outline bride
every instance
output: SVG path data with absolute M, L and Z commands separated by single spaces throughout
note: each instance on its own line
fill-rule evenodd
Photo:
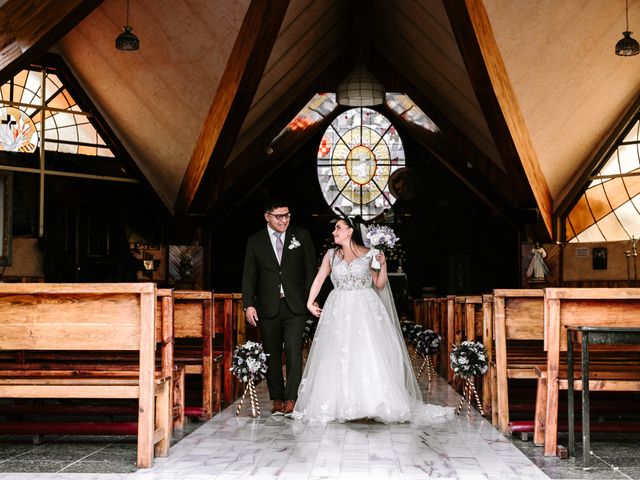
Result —
M 320 318 L 303 375 L 292 417 L 309 422 L 345 421 L 368 418 L 385 423 L 441 419 L 452 413 L 453 409 L 424 404 L 404 343 L 387 280 L 386 263 L 382 251 L 376 255 L 381 267 L 379 271 L 372 270 L 370 265 L 374 250 L 365 248 L 359 226 L 354 224 L 347 216 L 337 221 L 333 234 L 337 247 L 327 251 L 310 290 L 307 306 L 311 313 Z M 334 287 L 321 310 L 314 302 L 324 281 L 330 273 Z

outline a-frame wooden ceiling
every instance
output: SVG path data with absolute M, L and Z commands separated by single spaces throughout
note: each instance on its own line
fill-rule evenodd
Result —
M 550 233 L 554 208 L 562 201 L 610 131 L 640 92 L 640 57 L 618 58 L 612 51 L 626 25 L 622 0 L 322 0 L 192 0 L 186 1 L 130 0 L 130 22 L 142 42 L 139 52 L 119 52 L 113 43 L 125 22 L 126 0 L 24 0 L 0 5 L 3 30 L 0 64 L 1 82 L 47 50 L 60 53 L 169 209 L 179 214 L 209 214 L 220 204 L 241 196 L 247 180 L 269 172 L 296 148 L 292 141 L 274 155 L 266 155 L 266 146 L 315 92 L 332 91 L 358 61 L 354 39 L 367 39 L 367 65 L 389 91 L 408 93 L 442 130 L 437 136 L 418 139 L 484 200 L 510 217 L 523 210 L 538 209 L 543 224 Z M 640 0 L 629 0 L 630 30 L 640 30 Z M 302 133 L 297 141 L 306 141 L 311 135 Z

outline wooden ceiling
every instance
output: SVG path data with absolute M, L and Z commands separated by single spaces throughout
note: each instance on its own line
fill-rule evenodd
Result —
M 209 214 L 220 204 L 242 196 L 247 180 L 256 181 L 256 171 L 266 175 L 296 149 L 295 142 L 271 157 L 265 153 L 267 145 L 315 92 L 333 91 L 360 58 L 389 90 L 408 93 L 442 130 L 438 136 L 418 139 L 486 202 L 509 216 L 536 208 L 547 231 L 551 232 L 552 215 L 640 91 L 640 57 L 617 58 L 612 51 L 625 26 L 624 2 L 611 0 L 397 0 L 261 0 L 130 0 L 130 24 L 142 43 L 139 51 L 119 52 L 113 42 L 125 23 L 126 1 L 28 0 L 0 5 L 0 20 L 3 26 L 0 63 L 3 81 L 47 50 L 59 52 L 170 211 L 180 214 Z M 640 0 L 629 0 L 630 29 L 640 30 Z M 306 141 L 310 135 L 301 135 L 297 141 Z

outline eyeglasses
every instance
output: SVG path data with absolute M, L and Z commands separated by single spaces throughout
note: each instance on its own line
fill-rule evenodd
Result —
M 265 213 L 268 215 L 274 217 L 278 221 L 289 220 L 291 217 L 291 212 L 284 214 L 277 214 Z

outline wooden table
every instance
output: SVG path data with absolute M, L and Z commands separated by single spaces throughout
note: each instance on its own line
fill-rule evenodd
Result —
M 569 456 L 575 456 L 575 429 L 574 406 L 574 341 L 578 339 L 578 333 L 582 334 L 581 345 L 582 391 L 582 425 L 583 447 L 583 467 L 587 468 L 591 466 L 590 443 L 590 426 L 589 385 L 589 344 L 610 345 L 622 344 L 631 345 L 640 345 L 640 328 L 610 327 L 597 327 L 567 326 L 567 363 L 568 385 L 568 410 Z

